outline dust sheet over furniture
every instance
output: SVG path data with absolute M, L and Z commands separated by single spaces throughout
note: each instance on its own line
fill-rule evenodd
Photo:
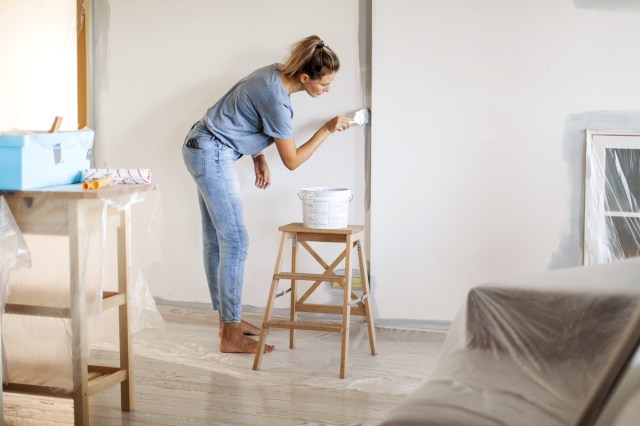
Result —
M 608 264 L 560 270 L 482 285 L 471 290 L 448 335 L 438 364 L 422 385 L 389 415 L 384 425 L 516 425 L 520 426 L 593 425 L 600 414 L 637 347 L 640 339 L 640 258 L 616 261 Z

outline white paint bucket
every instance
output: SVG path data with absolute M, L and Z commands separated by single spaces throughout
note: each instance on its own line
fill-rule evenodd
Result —
M 348 207 L 349 203 L 352 199 L 351 190 L 344 188 L 318 187 L 313 187 L 309 188 L 303 188 L 298 195 L 303 204 L 303 226 L 310 228 L 316 228 L 327 229 L 344 228 L 348 226 Z

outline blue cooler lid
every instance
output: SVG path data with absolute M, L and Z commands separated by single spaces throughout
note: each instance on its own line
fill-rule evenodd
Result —
M 0 134 L 0 148 L 7 147 L 22 147 L 25 145 L 25 141 L 24 134 Z

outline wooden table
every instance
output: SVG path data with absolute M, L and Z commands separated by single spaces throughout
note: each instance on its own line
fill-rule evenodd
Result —
M 71 397 L 74 401 L 74 424 L 87 426 L 90 422 L 88 397 L 121 383 L 121 407 L 124 412 L 135 409 L 131 334 L 129 330 L 129 297 L 130 233 L 130 210 L 126 202 L 124 208 L 117 207 L 118 201 L 137 196 L 156 189 L 155 185 L 118 185 L 94 191 L 83 190 L 79 184 L 23 191 L 0 191 L 0 196 L 4 196 L 22 233 L 31 234 L 69 236 L 70 279 L 69 288 L 70 302 L 68 307 L 41 306 L 7 303 L 5 309 L 6 314 L 26 315 L 70 319 L 72 334 L 72 353 L 73 391 L 65 395 L 52 395 L 49 387 L 15 383 L 9 383 L 3 387 L 5 391 L 53 396 Z M 91 314 L 86 308 L 86 284 L 80 269 L 89 254 L 81 249 L 86 238 L 85 226 L 91 215 L 102 214 L 102 208 L 107 205 L 106 223 L 101 226 L 117 228 L 117 256 L 118 292 L 102 292 L 102 311 L 118 307 L 119 319 L 120 366 L 88 365 L 89 345 L 85 320 Z

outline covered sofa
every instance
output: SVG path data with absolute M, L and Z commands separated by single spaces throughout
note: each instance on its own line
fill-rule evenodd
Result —
M 436 368 L 418 389 L 388 415 L 382 425 L 474 425 L 554 426 L 567 425 L 626 426 L 625 419 L 640 419 L 640 387 L 637 379 L 640 361 L 637 350 L 640 339 L 640 258 L 635 258 L 602 265 L 566 269 L 481 285 L 471 290 L 448 335 Z

